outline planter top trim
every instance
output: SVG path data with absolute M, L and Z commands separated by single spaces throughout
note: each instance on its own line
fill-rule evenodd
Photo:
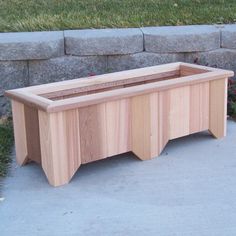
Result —
M 195 84 L 201 82 L 230 77 L 235 74 L 231 71 L 180 62 L 167 64 L 112 73 L 90 77 L 59 82 L 6 91 L 5 95 L 15 100 L 40 109 L 47 112 L 56 112 L 96 104 L 107 101 L 115 100 L 148 93 L 155 91 L 159 91 L 177 87 Z

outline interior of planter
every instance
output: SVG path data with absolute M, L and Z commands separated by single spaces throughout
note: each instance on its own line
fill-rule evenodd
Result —
M 107 91 L 124 88 L 129 87 L 161 81 L 166 80 L 174 79 L 186 76 L 204 73 L 209 71 L 204 69 L 194 68 L 184 65 L 180 65 L 179 69 L 177 70 L 171 70 L 167 72 L 158 73 L 154 74 L 151 74 L 147 76 L 143 76 L 134 78 L 129 78 L 120 80 L 116 80 L 109 82 L 105 82 L 97 83 L 93 85 L 90 85 L 80 86 L 68 89 L 60 90 L 48 93 L 43 93 L 38 95 L 49 99 L 53 101 L 58 100 L 74 97 L 82 96 Z

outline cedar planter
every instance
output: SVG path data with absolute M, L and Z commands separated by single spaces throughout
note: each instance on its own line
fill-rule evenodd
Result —
M 111 156 L 131 151 L 137 155 L 141 160 L 148 160 L 159 155 L 169 140 L 208 129 L 217 139 L 226 135 L 226 111 L 227 89 L 227 78 L 232 76 L 234 72 L 184 63 L 173 63 L 169 64 L 95 76 L 91 78 L 71 80 L 7 91 L 6 95 L 12 99 L 12 105 L 17 162 L 22 165 L 31 159 L 41 164 L 50 184 L 57 186 L 68 183 L 81 164 L 99 160 Z

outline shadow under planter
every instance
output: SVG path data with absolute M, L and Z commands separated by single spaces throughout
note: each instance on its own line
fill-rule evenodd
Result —
M 41 164 L 50 184 L 58 186 L 68 183 L 81 164 L 99 160 L 111 156 L 131 151 L 142 160 L 151 159 L 159 155 L 169 140 L 202 131 L 209 130 L 217 139 L 226 135 L 227 78 L 233 76 L 232 71 L 218 69 L 178 62 L 174 63 L 125 71 L 85 78 L 42 85 L 7 91 L 6 95 L 12 99 L 12 105 L 17 162 L 21 165 L 25 164 L 29 159 Z

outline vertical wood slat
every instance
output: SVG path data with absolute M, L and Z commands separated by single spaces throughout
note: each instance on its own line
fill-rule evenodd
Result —
M 50 184 L 57 186 L 62 185 L 68 183 L 80 165 L 81 164 L 80 151 L 79 134 L 80 136 L 79 127 L 79 114 L 77 109 L 73 110 L 49 114 L 39 110 L 40 141 L 41 147 L 42 166 Z
M 41 153 L 40 146 L 39 129 L 38 112 L 35 108 L 24 105 L 25 124 L 26 130 L 27 148 L 28 154 L 28 158 L 38 163 L 41 163 Z
M 190 117 L 190 86 L 186 86 L 178 88 L 172 89 L 169 91 L 170 95 L 170 100 L 169 121 L 169 138 L 172 139 L 187 135 L 189 134 L 190 130 L 189 131 Z
M 91 106 L 79 109 L 80 117 L 80 121 L 81 147 L 81 151 L 82 163 L 87 163 L 93 161 L 99 160 L 111 156 L 130 151 L 131 150 L 130 137 L 131 130 L 130 119 L 130 99 L 122 99 L 119 100 Z
M 27 141 L 26 133 L 25 120 L 24 104 L 21 103 L 14 100 L 12 100 L 12 110 L 13 118 L 14 134 L 15 144 L 16 154 L 16 158 L 17 162 L 19 165 L 23 165 L 27 162 L 28 158 Z
M 192 85 L 190 88 L 190 133 L 193 133 L 205 130 L 208 130 L 209 126 L 209 82 L 204 82 L 206 83 L 195 84 L 197 85 Z
M 219 138 L 224 137 L 226 134 L 226 130 L 227 110 L 227 84 L 228 80 L 229 79 L 225 78 L 223 79 L 210 81 L 210 105 L 209 114 L 210 112 L 209 130 L 212 134 L 214 137 Z
M 106 135 L 107 141 L 107 156 L 111 156 L 131 151 L 131 123 L 130 114 L 131 116 L 130 107 L 130 99 L 122 99 L 117 101 L 107 102 L 106 105 L 106 131 L 107 137 Z
M 181 137 L 189 134 L 209 129 L 209 82 L 208 82 L 198 84 L 170 90 L 170 108 L 169 115 L 170 131 L 169 129 L 170 135 L 170 139 Z
M 64 117 L 66 124 L 65 129 L 64 131 L 66 135 L 66 139 L 67 155 L 68 159 L 67 159 L 69 171 L 70 171 L 72 176 L 74 174 L 81 164 L 81 153 L 80 138 L 79 119 L 80 118 L 78 109 L 73 109 L 75 110 L 69 110 L 64 113 Z
M 131 101 L 131 109 L 132 113 L 131 117 L 132 129 L 132 150 L 140 159 L 145 160 L 153 158 L 159 154 L 158 137 L 158 93 L 153 93 L 151 94 L 133 97 Z
M 158 142 L 159 148 L 159 154 L 160 154 L 168 142 L 169 140 L 169 120 L 170 102 L 170 94 L 168 90 L 167 91 L 163 91 L 159 92 L 159 138 Z
M 79 109 L 80 119 L 79 124 L 80 130 L 80 134 L 81 140 L 80 138 L 81 151 L 82 163 L 85 163 L 101 159 L 106 157 L 107 153 L 106 123 L 105 104 L 101 104 L 85 107 Z

